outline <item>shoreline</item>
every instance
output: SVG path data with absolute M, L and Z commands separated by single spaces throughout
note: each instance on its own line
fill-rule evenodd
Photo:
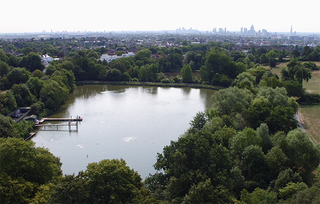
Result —
M 210 85 L 197 84 L 189 83 L 171 83 L 151 82 L 137 82 L 119 81 L 77 81 L 75 82 L 77 86 L 88 85 L 122 85 L 141 86 L 149 86 L 168 87 L 174 87 L 179 88 L 183 87 L 198 88 L 202 88 L 206 89 L 217 90 L 224 89 L 225 87 L 214 86 Z

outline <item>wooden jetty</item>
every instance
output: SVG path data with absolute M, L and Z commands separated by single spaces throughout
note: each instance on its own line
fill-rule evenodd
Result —
M 76 130 L 78 130 L 78 122 L 83 120 L 84 119 L 79 116 L 78 116 L 74 118 L 43 118 L 40 120 L 39 120 L 38 124 L 34 125 L 37 127 L 45 127 L 43 128 L 50 126 L 52 127 L 53 126 L 57 127 L 57 131 L 59 126 L 68 126 L 70 131 L 72 126 L 76 126 Z M 41 124 L 47 121 L 66 121 L 69 123 L 55 124 Z
M 70 131 L 72 126 L 76 126 L 76 130 L 78 130 L 78 122 L 80 121 L 76 120 L 76 122 L 73 122 L 69 121 L 68 123 L 56 124 L 38 124 L 34 126 L 38 127 L 42 127 L 47 128 L 45 127 L 50 127 L 54 126 L 57 127 L 57 131 L 58 129 L 58 127 L 61 126 L 67 126 L 69 127 L 69 131 Z
M 81 121 L 84 119 L 80 117 L 75 117 L 77 118 L 42 118 L 39 122 L 39 124 L 41 124 L 46 121 Z

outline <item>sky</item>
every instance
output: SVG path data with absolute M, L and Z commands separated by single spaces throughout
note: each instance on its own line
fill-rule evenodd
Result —
M 249 29 L 253 24 L 256 31 L 265 29 L 269 32 L 290 32 L 291 25 L 296 33 L 307 32 L 315 32 L 320 33 L 320 18 L 319 14 L 320 0 L 306 0 L 302 1 L 282 0 L 270 0 L 266 1 L 248 0 L 197 0 L 193 1 L 187 0 L 160 0 L 158 1 L 146 0 L 53 0 L 49 1 L 39 0 L 1 0 L 0 7 L 0 33 L 13 33 L 36 32 L 47 31 L 45 32 L 78 31 L 153 31 L 173 30 L 184 27 L 187 29 L 192 28 L 201 31 L 211 31 L 215 28 L 225 28 L 229 31 L 240 31 L 241 26 Z

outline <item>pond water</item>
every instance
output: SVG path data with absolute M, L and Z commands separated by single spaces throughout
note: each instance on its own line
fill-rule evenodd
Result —
M 153 166 L 156 161 L 157 153 L 162 153 L 163 147 L 170 144 L 171 140 L 175 141 L 189 128 L 189 124 L 197 112 L 210 108 L 212 104 L 211 96 L 215 91 L 206 89 L 178 88 L 126 86 L 100 85 L 86 85 L 84 86 L 78 86 L 65 105 L 63 105 L 56 114 L 50 117 L 62 117 L 66 118 L 80 116 L 84 119 L 79 124 L 78 130 L 73 126 L 70 131 L 68 126 L 50 127 L 40 128 L 33 140 L 37 146 L 48 148 L 50 152 L 61 159 L 63 174 L 73 174 L 77 175 L 79 171 L 86 170 L 88 163 L 98 162 L 104 159 L 124 159 L 129 167 L 132 168 L 140 174 L 143 179 L 149 175 L 155 173 Z

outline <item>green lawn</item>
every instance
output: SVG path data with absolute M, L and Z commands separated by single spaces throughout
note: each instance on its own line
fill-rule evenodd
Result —
M 300 121 L 305 128 L 307 133 L 309 134 L 311 138 L 315 143 L 319 143 L 320 141 L 320 105 L 301 105 L 299 106 L 299 110 L 300 116 L 299 114 Z

